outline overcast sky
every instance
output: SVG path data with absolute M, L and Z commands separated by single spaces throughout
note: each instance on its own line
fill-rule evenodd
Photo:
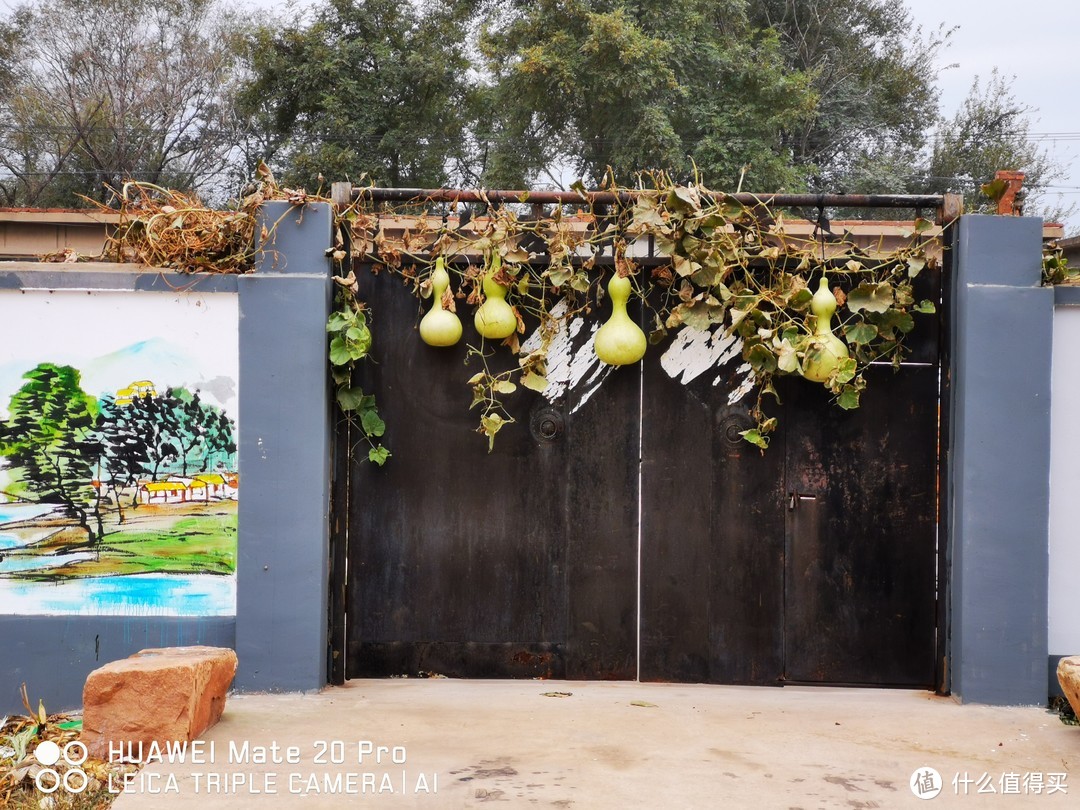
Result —
M 959 26 L 943 56 L 938 82 L 942 90 L 942 108 L 948 118 L 961 104 L 976 76 L 989 77 L 995 65 L 1005 77 L 1014 77 L 1013 95 L 1021 102 L 1038 110 L 1032 117 L 1031 132 L 1053 156 L 1070 167 L 1068 174 L 1053 190 L 1065 205 L 1080 203 L 1080 112 L 1076 90 L 1070 90 L 1077 77 L 1075 41 L 1080 34 L 1080 0 L 1029 0 L 1026 4 L 999 0 L 904 0 L 914 19 L 926 29 L 935 29 L 938 25 Z M 1080 215 L 1074 215 L 1067 226 L 1070 236 L 1080 231 Z
M 941 25 L 958 26 L 938 66 L 943 110 L 947 118 L 958 108 L 976 76 L 988 77 L 996 65 L 1005 77 L 1015 77 L 1012 90 L 1019 101 L 1038 110 L 1033 115 L 1031 132 L 1055 158 L 1069 166 L 1068 176 L 1052 189 L 1064 204 L 1080 203 L 1080 106 L 1067 83 L 1076 80 L 1075 42 L 1080 33 L 1080 0 L 1030 0 L 1026 3 L 1002 0 L 895 0 L 908 6 L 915 21 L 929 31 Z M 289 4 L 289 0 L 238 0 L 229 5 L 281 10 Z M 1080 233 L 1080 213 L 1067 224 L 1070 235 Z M 15 0 L 0 0 L 0 8 L 16 6 Z M 314 0 L 292 0 L 298 6 L 311 6 Z

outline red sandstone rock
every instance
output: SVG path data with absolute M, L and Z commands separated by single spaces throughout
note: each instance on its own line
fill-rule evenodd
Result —
M 81 737 L 91 755 L 109 760 L 110 743 L 113 751 L 133 745 L 136 758 L 140 745 L 147 749 L 152 742 L 189 741 L 196 738 L 219 720 L 224 709 L 226 696 L 236 671 L 237 657 L 232 649 L 200 646 L 142 650 L 129 658 L 112 662 L 92 672 L 85 683 L 83 697 L 83 727 Z
M 1064 693 L 1077 716 L 1080 717 L 1080 656 L 1073 656 L 1060 659 L 1057 669 L 1057 677 Z

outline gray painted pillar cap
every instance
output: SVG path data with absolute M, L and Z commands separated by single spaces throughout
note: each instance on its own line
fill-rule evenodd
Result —
M 303 206 L 294 206 L 286 201 L 270 201 L 263 204 L 259 214 L 259 236 L 266 235 L 256 272 L 261 275 L 274 274 L 297 274 L 328 273 L 331 266 L 328 250 L 333 244 L 334 211 L 329 203 L 310 203 Z

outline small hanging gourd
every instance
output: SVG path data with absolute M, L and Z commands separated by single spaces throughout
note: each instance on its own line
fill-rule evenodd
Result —
M 610 281 L 607 288 L 612 305 L 612 315 L 597 331 L 594 338 L 594 350 L 598 358 L 604 363 L 615 366 L 628 365 L 638 362 L 644 355 L 647 347 L 647 340 L 643 331 L 629 316 L 626 309 L 632 286 L 630 279 L 616 274 Z
M 440 256 L 436 258 L 435 268 L 431 276 L 432 296 L 432 305 L 429 311 L 421 320 L 419 330 L 421 338 L 426 344 L 437 347 L 445 347 L 454 345 L 460 340 L 462 333 L 462 325 L 456 313 L 444 308 L 443 301 L 444 295 L 450 284 L 450 279 L 445 267 L 444 258 Z
M 501 255 L 496 251 L 492 257 L 490 265 L 483 278 L 484 301 L 477 310 L 474 317 L 474 324 L 478 333 L 486 339 L 505 339 L 517 330 L 517 318 L 512 308 L 505 300 L 507 289 L 493 279 L 501 267 Z
M 832 332 L 832 319 L 837 307 L 835 296 L 828 287 L 827 277 L 823 273 L 817 290 L 810 301 L 810 309 L 816 320 L 814 334 L 809 343 L 802 369 L 802 376 L 809 380 L 822 383 L 827 382 L 841 360 L 849 356 L 848 348 L 843 341 Z

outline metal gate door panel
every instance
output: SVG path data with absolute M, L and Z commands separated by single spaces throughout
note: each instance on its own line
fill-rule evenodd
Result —
M 873 368 L 859 409 L 849 412 L 839 411 L 821 386 L 784 385 L 787 460 L 786 505 L 788 536 L 786 575 L 785 678 L 794 682 L 861 683 L 932 687 L 934 683 L 936 528 L 936 492 L 937 367 Z
M 775 685 L 783 675 L 783 567 L 784 539 L 782 434 L 773 440 L 780 449 L 763 455 L 737 434 L 753 425 L 743 404 L 727 406 L 728 393 L 736 387 L 735 362 L 723 370 L 720 382 L 713 386 L 714 375 L 704 375 L 686 385 L 670 377 L 657 362 L 645 364 L 643 411 L 641 633 L 641 679 Z
M 416 331 L 417 304 L 391 275 L 369 276 L 369 288 L 363 291 L 375 314 L 375 341 L 364 387 L 375 394 L 388 423 L 384 441 L 394 455 L 382 469 L 366 463 L 353 464 L 350 488 L 347 654 L 348 677 L 432 673 L 469 677 L 551 676 L 556 677 L 631 678 L 635 671 L 636 627 L 637 449 L 639 434 L 638 379 L 634 373 L 609 375 L 602 392 L 578 410 L 572 396 L 551 406 L 528 390 L 505 398 L 515 423 L 499 433 L 490 454 L 485 439 L 474 432 L 479 413 L 468 409 L 471 393 L 465 382 L 479 367 L 464 365 L 467 343 L 480 347 L 480 339 L 465 316 L 465 335 L 459 347 L 438 350 L 422 344 Z M 488 362 L 515 362 L 499 351 Z
M 746 401 L 728 402 L 742 362 L 736 358 L 691 380 L 671 377 L 660 361 L 614 370 L 585 403 L 572 391 L 553 404 L 524 389 L 505 399 L 515 422 L 498 434 L 492 454 L 474 428 L 478 418 L 465 381 L 479 366 L 465 366 L 466 344 L 481 345 L 467 315 L 462 346 L 434 350 L 418 340 L 418 304 L 389 273 L 373 277 L 359 271 L 376 318 L 373 360 L 360 383 L 377 397 L 388 424 L 385 442 L 394 455 L 384 468 L 352 464 L 349 486 L 345 653 L 347 677 L 433 672 L 458 676 L 613 678 L 760 684 L 796 682 L 935 685 L 938 322 L 920 315 L 912 359 L 929 365 L 872 369 L 860 409 L 841 412 L 822 388 L 798 379 L 777 380 L 782 404 L 767 403 L 781 424 L 764 456 L 736 434 L 749 426 Z M 923 272 L 915 298 L 937 300 L 941 274 Z M 506 352 L 492 352 L 493 371 L 515 362 Z M 649 352 L 663 355 L 671 340 Z

